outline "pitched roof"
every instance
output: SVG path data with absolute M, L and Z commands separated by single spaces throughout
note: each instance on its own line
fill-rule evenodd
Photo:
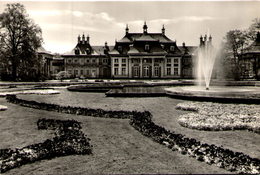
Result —
M 91 55 L 105 55 L 104 53 L 105 47 L 106 46 L 91 46 L 92 51 Z M 80 55 L 83 54 L 83 55 L 86 54 L 85 51 L 84 52 L 82 51 L 88 49 L 87 48 L 86 46 L 77 47 L 78 45 L 70 51 L 69 52 L 65 52 L 65 53 L 61 55 L 76 55 L 75 53 L 75 49 L 79 48 L 80 50 Z M 113 46 L 108 46 L 109 50 L 112 50 L 113 48 Z
M 152 37 L 150 37 L 152 36 L 148 34 L 144 34 L 140 37 L 135 39 L 135 41 L 159 41 L 157 40 Z
M 43 47 L 42 46 L 37 49 L 37 53 L 43 53 L 52 55 L 50 51 L 48 51 Z
M 125 36 L 120 40 L 116 42 L 120 43 L 131 43 L 132 41 L 126 36 Z
M 147 39 L 149 35 L 149 39 L 154 40 L 158 40 L 160 42 L 174 42 L 165 35 L 161 33 L 148 33 L 144 35 L 144 33 L 129 33 L 125 35 L 122 39 L 126 37 L 131 41 L 144 39 Z M 145 37 L 143 38 L 143 36 L 147 36 Z

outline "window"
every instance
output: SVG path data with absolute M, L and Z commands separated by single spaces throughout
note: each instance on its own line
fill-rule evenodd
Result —
M 155 66 L 154 71 L 154 75 L 158 77 L 160 74 L 160 67 L 159 66 Z
M 126 64 L 122 64 L 122 67 L 126 67 Z
M 72 74 L 72 70 L 68 70 L 68 73 L 71 74 Z
M 122 68 L 122 75 L 126 75 L 126 68 Z
M 68 59 L 68 63 L 71 63 L 73 61 L 70 59 Z
M 80 53 L 78 49 L 75 49 L 74 53 L 75 51 L 75 55 L 79 55 Z
M 92 70 L 91 74 L 93 74 L 90 76 L 94 77 L 96 74 L 96 70 Z
M 171 68 L 167 68 L 167 75 L 171 75 Z
M 178 75 L 178 68 L 174 68 L 174 75 Z
M 107 63 L 107 59 L 103 59 L 103 63 Z
M 118 51 L 121 52 L 122 52 L 122 46 L 118 46 Z
M 133 76 L 135 77 L 139 77 L 140 75 L 140 67 L 138 66 L 134 66 L 133 69 Z
M 118 68 L 114 68 L 114 75 L 118 75 Z
M 92 63 L 95 63 L 97 61 L 94 59 L 93 58 Z
M 174 66 L 177 67 L 178 67 L 179 62 L 177 58 L 175 58 L 174 61 Z
M 83 75 L 84 74 L 84 70 L 80 70 L 80 75 Z
M 118 59 L 115 59 L 114 62 L 117 63 L 118 63 Z
M 75 58 L 74 63 L 77 63 L 78 61 L 78 59 L 76 59 Z
M 122 59 L 122 63 L 126 63 L 126 59 Z
M 86 50 L 87 55 L 88 54 L 90 54 L 90 49 L 88 47 Z
M 84 59 L 80 59 L 80 63 L 83 64 L 84 63 Z
M 88 59 L 85 61 L 88 63 L 91 61 Z
M 171 63 L 171 59 L 167 59 L 167 63 Z
M 149 76 L 149 72 L 150 72 L 149 66 L 144 66 L 144 70 L 143 75 L 144 77 L 148 77 Z
M 118 67 L 120 65 L 118 64 L 114 64 L 114 67 Z
M 148 44 L 146 44 L 145 47 L 145 51 L 149 51 L 150 49 Z
M 78 75 L 78 70 L 74 70 L 74 74 L 77 75 Z
M 174 51 L 174 46 L 170 46 L 170 51 Z
M 157 63 L 160 63 L 160 59 L 155 59 L 156 64 Z
M 89 75 L 90 75 L 90 71 L 91 70 L 87 69 L 86 74 Z

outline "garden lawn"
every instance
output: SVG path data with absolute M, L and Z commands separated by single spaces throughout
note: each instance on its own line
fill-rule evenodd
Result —
M 92 93 L 70 92 L 65 89 L 62 90 L 58 90 L 62 93 L 61 94 L 40 96 L 34 95 L 19 95 L 19 98 L 30 100 L 33 100 L 41 102 L 52 103 L 63 105 L 78 106 L 94 108 L 100 108 L 110 110 L 133 110 L 142 111 L 147 110 L 151 112 L 153 116 L 153 120 L 155 123 L 175 132 L 183 134 L 187 136 L 209 144 L 213 144 L 227 148 L 237 152 L 242 152 L 256 158 L 260 159 L 260 134 L 250 132 L 246 130 L 226 131 L 203 131 L 186 128 L 179 125 L 178 121 L 179 115 L 190 113 L 190 111 L 182 111 L 175 108 L 177 104 L 186 101 L 165 97 L 137 98 L 121 98 L 105 97 L 105 94 L 101 93 Z
M 85 116 L 78 116 L 28 108 L 13 104 L 7 103 L 4 98 L 0 98 L 0 103 L 8 107 L 8 111 L 1 111 L 0 134 L 1 137 L 0 148 L 21 147 L 31 144 L 41 142 L 53 136 L 52 132 L 48 132 L 44 130 L 37 130 L 36 121 L 41 118 L 46 118 L 64 120 L 73 119 L 82 123 L 82 130 L 91 140 L 90 142 L 93 147 L 93 155 L 80 155 L 61 157 L 48 160 L 43 160 L 11 170 L 5 173 L 6 175 L 33 174 L 37 175 L 46 174 L 108 174 L 112 173 L 121 174 L 150 173 L 175 173 L 179 174 L 196 173 L 228 173 L 228 172 L 215 166 L 211 166 L 184 155 L 176 151 L 174 152 L 162 145 L 161 145 L 142 135 L 129 124 L 129 119 L 111 119 L 97 118 Z

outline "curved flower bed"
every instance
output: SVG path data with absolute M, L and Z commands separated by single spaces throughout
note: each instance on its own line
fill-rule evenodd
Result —
M 0 105 L 0 111 L 3 111 L 8 109 L 8 107 L 6 106 Z
M 250 173 L 255 174 L 260 173 L 260 160 L 258 159 L 252 158 L 242 153 L 238 152 L 234 152 L 231 150 L 216 146 L 217 145 L 209 145 L 206 143 L 202 143 L 192 138 L 188 138 L 181 134 L 178 134 L 172 131 L 167 130 L 164 128 L 155 124 L 151 119 L 151 115 L 148 113 L 139 116 L 135 116 L 130 120 L 130 124 L 136 129 L 142 133 L 142 134 L 151 138 L 155 141 L 166 146 L 174 151 L 177 150 L 183 154 L 187 154 L 192 157 L 196 158 L 197 160 L 206 162 L 208 164 L 216 164 L 218 167 L 223 168 L 229 171 L 235 171 L 239 173 Z
M 3 173 L 9 170 L 26 164 L 45 159 L 49 159 L 57 157 L 77 154 L 81 155 L 92 154 L 92 147 L 89 143 L 90 139 L 86 138 L 84 133 L 80 130 L 81 128 L 80 123 L 74 120 L 68 120 L 64 121 L 60 120 L 45 119 L 41 119 L 37 121 L 38 129 L 48 129 L 55 130 L 55 137 L 51 139 L 48 139 L 42 143 L 35 144 L 24 147 L 20 149 L 0 149 L 0 172 Z
M 12 95 L 25 94 L 33 94 L 44 95 L 57 94 L 61 93 L 59 91 L 50 89 L 36 89 L 34 90 L 26 90 L 18 91 L 6 92 L 2 92 L 0 93 L 0 97 L 4 97 L 8 95 Z
M 68 107 L 61 106 L 50 104 L 40 103 L 33 101 L 28 101 L 19 99 L 15 96 L 8 96 L 7 98 L 9 102 L 19 104 L 23 106 L 40 109 L 47 110 L 51 110 L 45 107 L 50 106 L 55 107 L 54 111 L 63 112 L 67 113 L 68 109 L 74 111 L 73 114 L 80 109 L 84 110 L 91 111 L 90 116 L 103 117 L 102 114 L 107 114 L 106 117 L 117 118 L 130 118 L 130 125 L 140 132 L 144 135 L 165 146 L 174 151 L 178 151 L 182 154 L 186 154 L 190 156 L 195 158 L 200 161 L 203 161 L 209 164 L 214 164 L 229 171 L 234 171 L 238 173 L 250 173 L 255 174 L 260 173 L 260 160 L 249 156 L 243 153 L 239 152 L 234 152 L 228 149 L 214 145 L 210 145 L 206 143 L 202 143 L 193 138 L 188 138 L 181 134 L 175 133 L 155 124 L 152 120 L 152 114 L 148 111 L 143 112 L 129 111 L 107 111 L 103 110 L 101 114 L 100 109 L 96 109 Z M 81 114 L 86 116 L 86 113 Z M 53 128 L 53 125 L 48 127 Z M 125 115 L 120 117 L 119 115 Z
M 129 118 L 136 114 L 141 112 L 131 111 L 109 111 L 101 109 L 95 109 L 79 107 L 63 106 L 58 105 L 54 104 L 42 103 L 34 101 L 29 101 L 17 98 L 15 95 L 8 95 L 6 98 L 8 102 L 9 102 L 21 105 L 22 106 L 29 107 L 37 109 L 41 109 L 50 111 L 54 111 L 63 113 L 81 115 L 96 117 L 113 118 L 119 118 L 124 119 Z
M 180 125 L 186 127 L 194 129 L 203 130 L 212 130 L 216 131 L 223 130 L 236 130 L 247 129 L 256 133 L 260 133 L 260 105 L 256 105 L 234 104 L 224 104 L 208 102 L 184 102 L 186 103 L 181 103 L 176 106 L 177 109 L 185 110 L 189 111 L 193 111 L 193 113 L 184 114 L 179 117 L 178 121 Z

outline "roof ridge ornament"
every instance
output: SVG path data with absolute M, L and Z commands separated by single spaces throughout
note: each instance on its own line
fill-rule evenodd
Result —
M 143 29 L 143 33 L 145 34 L 149 33 L 147 31 L 148 27 L 146 23 L 146 21 L 144 21 Z

